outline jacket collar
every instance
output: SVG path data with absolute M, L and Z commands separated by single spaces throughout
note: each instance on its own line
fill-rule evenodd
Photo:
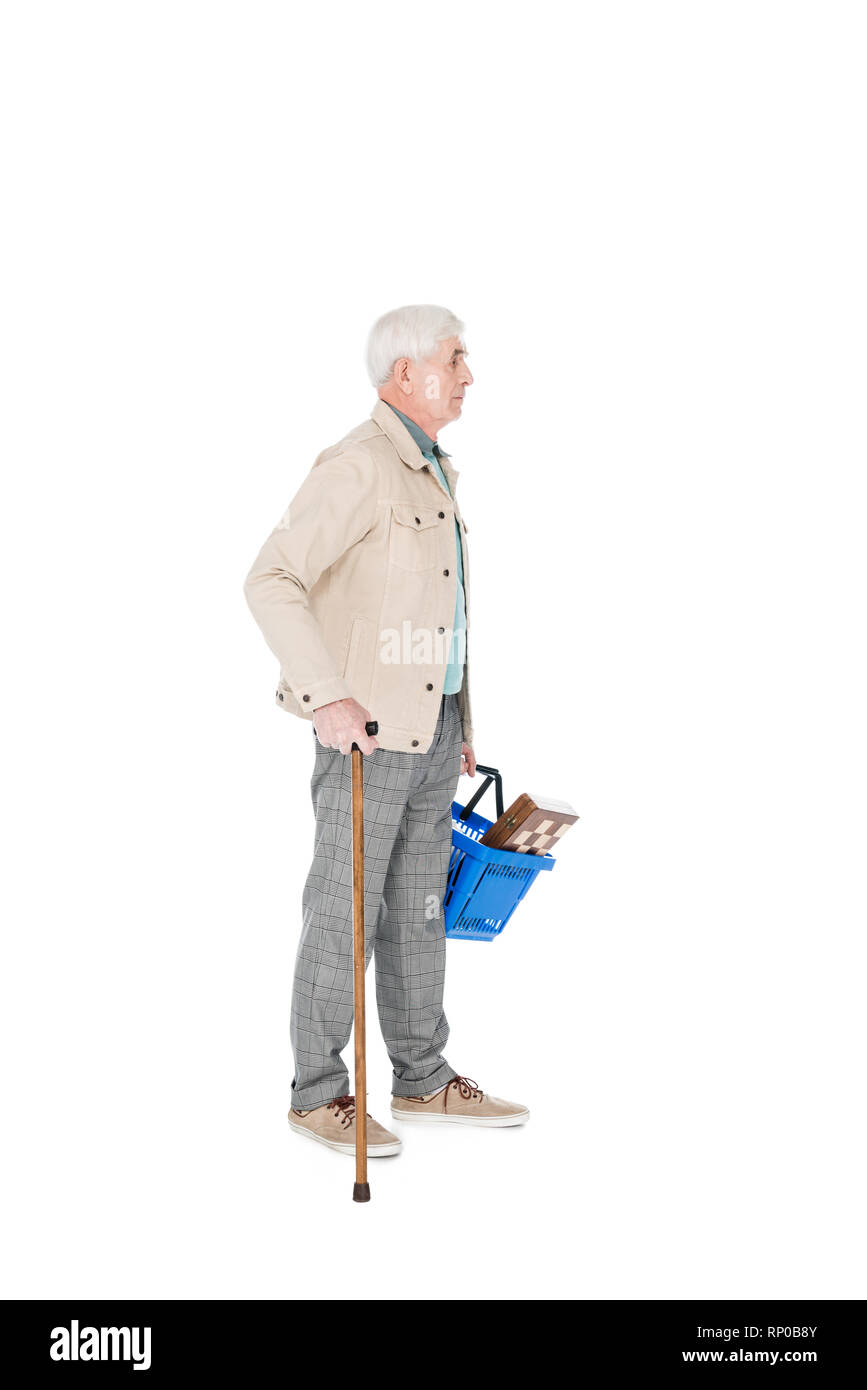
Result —
M 390 407 L 401 420 L 421 451 L 426 457 L 432 453 L 434 457 L 446 455 L 446 451 L 442 449 L 438 442 L 429 436 L 422 428 L 403 412 L 392 406 Z
M 402 421 L 392 408 L 382 398 L 378 398 L 370 416 L 393 444 L 400 457 L 407 465 L 416 470 L 426 466 L 428 461 L 424 458 L 419 447 Z M 453 494 L 455 484 L 460 472 L 451 465 L 449 456 L 440 449 L 440 462 Z

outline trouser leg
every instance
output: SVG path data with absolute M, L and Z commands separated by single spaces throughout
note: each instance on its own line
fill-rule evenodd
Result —
M 321 746 L 314 734 L 315 752 L 311 791 L 316 820 L 313 861 L 302 894 L 303 919 L 293 981 L 290 1034 L 295 1064 L 291 1103 L 294 1109 L 312 1109 L 352 1090 L 342 1054 L 349 1040 L 353 1018 L 352 827 L 351 756 Z M 418 761 L 410 755 L 379 749 L 362 760 L 364 795 L 365 900 L 364 904 L 366 964 L 372 955 L 387 870 Z
M 425 1095 L 439 1088 L 456 1074 L 442 1054 L 450 1032 L 443 1005 L 446 945 L 443 905 L 451 846 L 451 809 L 460 770 L 462 727 L 455 695 L 444 698 L 432 746 L 417 762 L 417 776 L 408 792 L 405 809 L 395 836 L 384 887 L 384 908 L 379 921 L 375 944 L 377 1006 L 383 1036 L 393 1068 L 392 1093 L 399 1096 Z

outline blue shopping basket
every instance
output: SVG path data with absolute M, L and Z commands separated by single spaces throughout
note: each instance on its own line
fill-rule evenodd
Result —
M 553 869 L 555 861 L 551 854 L 538 855 L 493 849 L 478 842 L 493 823 L 472 810 L 493 780 L 495 785 L 497 816 L 503 815 L 502 783 L 499 771 L 478 764 L 476 769 L 486 775 L 484 782 L 465 807 L 452 802 L 452 845 L 444 904 L 446 937 L 490 941 L 500 934 L 539 873 Z

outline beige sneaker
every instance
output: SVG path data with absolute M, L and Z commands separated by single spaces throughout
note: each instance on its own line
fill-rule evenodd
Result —
M 308 1111 L 290 1110 L 288 1116 L 290 1128 L 339 1152 L 355 1156 L 355 1097 L 346 1095 Z M 367 1153 L 370 1158 L 393 1155 L 399 1153 L 402 1147 L 402 1141 L 379 1124 L 368 1114 L 367 1133 Z
M 437 1122 L 448 1122 L 489 1127 L 503 1127 L 524 1124 L 529 1118 L 529 1109 L 525 1106 L 485 1094 L 474 1082 L 465 1077 L 457 1076 L 436 1092 L 422 1097 L 392 1097 L 391 1113 L 393 1117 L 402 1120 Z

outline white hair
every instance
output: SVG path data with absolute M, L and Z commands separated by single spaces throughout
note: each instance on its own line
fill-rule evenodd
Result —
M 463 337 L 465 325 L 448 309 L 434 305 L 408 305 L 389 311 L 377 320 L 369 334 L 367 348 L 367 369 L 372 384 L 378 389 L 390 378 L 395 362 L 404 357 L 414 361 L 421 361 L 432 357 L 439 343 L 450 337 L 457 337 L 462 348 L 467 347 Z

